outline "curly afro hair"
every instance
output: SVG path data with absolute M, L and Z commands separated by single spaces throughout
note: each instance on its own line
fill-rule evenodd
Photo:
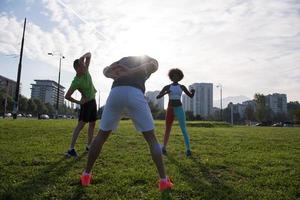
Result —
M 174 68 L 170 70 L 168 74 L 169 77 L 171 81 L 176 82 L 174 81 L 178 82 L 183 79 L 184 75 L 182 71 L 181 70 L 177 68 Z M 177 77 L 177 81 L 176 79 Z

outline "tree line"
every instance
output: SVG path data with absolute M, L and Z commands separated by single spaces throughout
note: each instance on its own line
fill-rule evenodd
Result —
M 19 98 L 19 104 L 18 109 L 19 107 L 19 113 L 24 114 L 30 114 L 34 116 L 38 116 L 40 114 L 48 114 L 49 116 L 53 116 L 56 112 L 56 108 L 52 105 L 49 103 L 44 103 L 42 102 L 38 99 L 28 99 L 24 96 L 20 95 Z M 9 113 L 13 111 L 13 106 L 14 102 L 13 98 L 9 95 L 7 95 L 3 89 L 0 89 L 0 103 L 1 101 L 0 112 L 2 114 L 4 114 L 5 106 L 5 101 L 7 102 L 6 105 L 6 113 Z M 59 114 L 64 115 L 76 115 L 76 110 L 73 109 L 68 107 L 64 104 L 63 105 L 59 105 Z
M 236 112 L 233 113 L 233 120 L 235 123 L 239 123 L 241 124 L 246 122 L 244 121 L 253 121 L 262 122 L 268 124 L 270 124 L 278 122 L 288 122 L 300 124 L 300 105 L 298 101 L 292 101 L 287 103 L 287 111 L 286 113 L 280 112 L 282 113 L 274 113 L 271 109 L 271 108 L 267 106 L 266 102 L 266 98 L 265 95 L 258 93 L 257 92 L 254 96 L 255 107 L 249 105 L 246 107 L 244 116 L 240 116 L 240 114 Z M 231 120 L 231 108 L 229 105 L 228 107 L 224 109 L 223 114 L 224 112 L 224 120 L 230 122 Z
M 287 113 L 274 113 L 266 104 L 266 99 L 264 95 L 258 93 L 254 95 L 254 100 L 255 106 L 249 105 L 246 107 L 244 116 L 240 116 L 239 112 L 233 112 L 233 120 L 235 124 L 245 124 L 245 122 L 250 121 L 262 122 L 271 124 L 272 123 L 281 122 L 285 122 L 300 123 L 300 105 L 298 101 L 292 101 L 287 103 Z M 194 115 L 192 111 L 185 111 L 186 120 L 190 121 L 197 120 L 210 120 L 217 121 L 221 120 L 220 117 L 220 111 L 214 113 L 206 118 L 200 115 Z M 148 103 L 152 113 L 154 119 L 158 119 L 162 120 L 166 118 L 165 117 L 166 111 L 161 109 L 150 101 Z M 227 108 L 223 109 L 222 114 L 222 121 L 231 122 L 231 107 L 227 105 Z

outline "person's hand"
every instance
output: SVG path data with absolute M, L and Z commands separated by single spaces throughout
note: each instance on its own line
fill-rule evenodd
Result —
M 195 93 L 195 89 L 191 89 L 191 93 Z
M 82 105 L 86 103 L 87 101 L 88 103 L 88 98 L 83 96 L 80 101 L 81 106 Z
M 119 64 L 120 63 L 113 63 L 110 67 L 110 73 L 113 79 L 116 79 L 129 74 L 130 70 L 127 66 Z

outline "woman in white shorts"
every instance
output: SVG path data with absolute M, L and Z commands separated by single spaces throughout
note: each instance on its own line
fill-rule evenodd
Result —
M 167 189 L 171 189 L 173 185 L 169 178 L 166 176 L 164 166 L 162 159 L 162 154 L 160 145 L 157 140 L 154 131 L 154 124 L 152 115 L 148 104 L 144 96 L 145 88 L 145 82 L 150 76 L 153 73 L 158 69 L 158 62 L 154 59 L 148 56 L 132 56 L 128 57 L 125 57 L 105 68 L 103 72 L 106 77 L 114 79 L 114 81 L 101 118 L 100 129 L 91 146 L 88 157 L 87 165 L 81 177 L 81 184 L 85 186 L 89 185 L 91 181 L 91 171 L 95 161 L 99 155 L 104 144 L 112 131 L 116 130 L 121 117 L 122 112 L 126 107 L 137 131 L 142 132 L 144 137 L 148 144 L 154 162 L 158 171 L 160 179 L 159 186 L 160 191 Z

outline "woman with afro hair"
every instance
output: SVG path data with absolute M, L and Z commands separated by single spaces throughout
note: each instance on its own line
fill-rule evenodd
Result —
M 182 92 L 183 92 L 192 99 L 196 91 L 194 89 L 188 90 L 184 85 L 180 85 L 178 82 L 182 80 L 184 76 L 183 72 L 179 69 L 178 68 L 174 68 L 169 71 L 168 75 L 170 79 L 172 82 L 171 84 L 164 87 L 156 98 L 158 99 L 162 97 L 167 94 L 169 95 L 169 101 L 167 110 L 166 115 L 164 141 L 163 140 L 162 153 L 167 156 L 167 152 L 166 148 L 169 138 L 172 126 L 174 119 L 175 116 L 179 122 L 180 127 L 183 135 L 186 149 L 186 155 L 187 157 L 191 156 L 190 142 L 189 135 L 186 129 L 186 124 L 185 113 L 182 107 L 181 98 Z

